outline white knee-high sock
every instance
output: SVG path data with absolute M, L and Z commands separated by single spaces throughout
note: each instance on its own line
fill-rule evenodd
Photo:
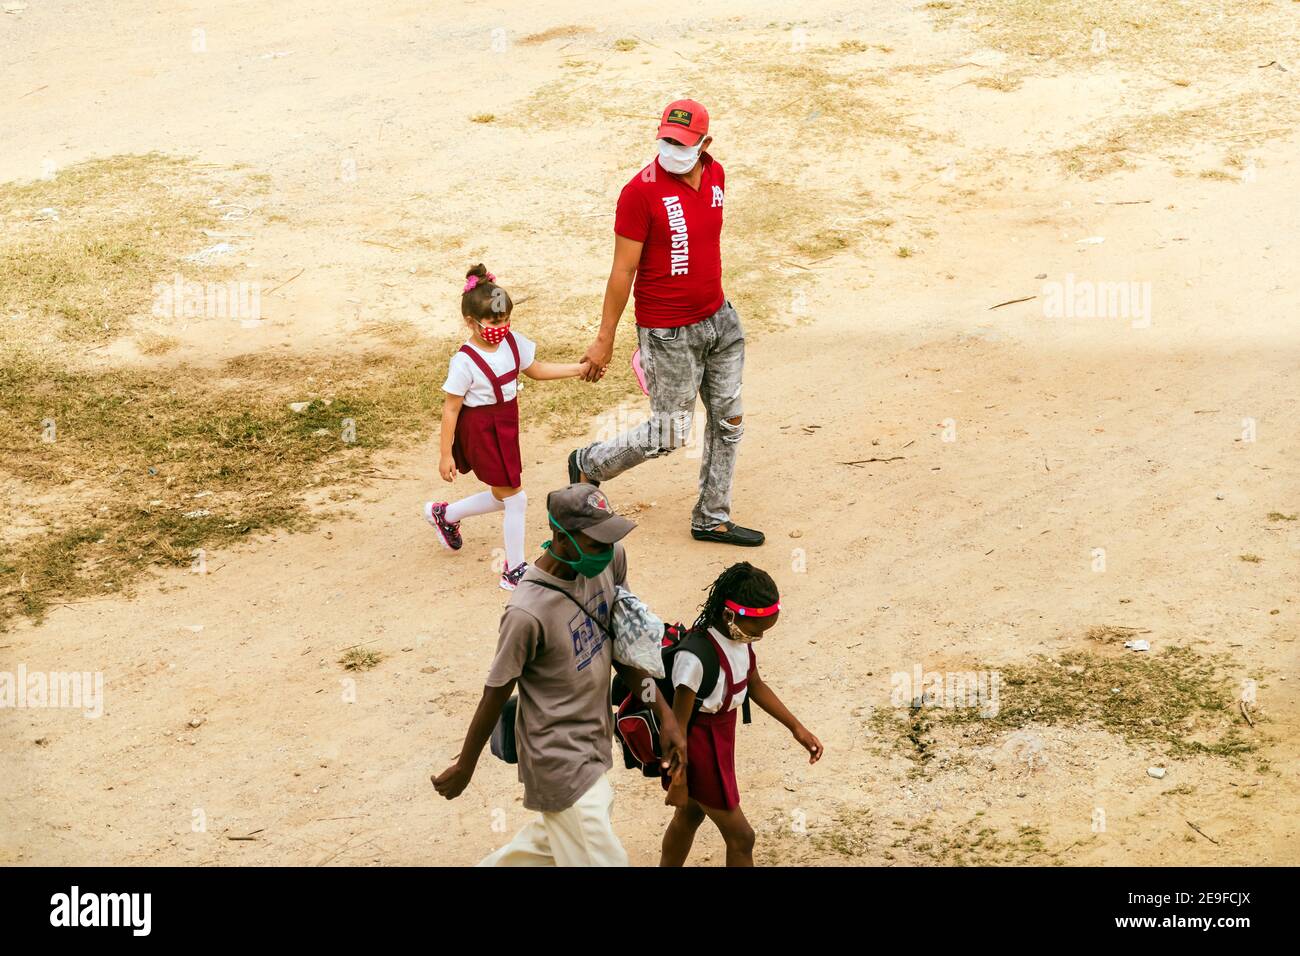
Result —
M 503 525 L 507 569 L 512 570 L 524 561 L 525 545 L 525 517 L 527 498 L 526 492 L 521 490 L 514 495 L 505 499 L 502 503 L 505 510 Z
M 493 495 L 491 491 L 485 491 L 469 496 L 449 505 L 446 511 L 446 517 L 449 522 L 457 522 L 464 518 L 489 513 L 503 509 L 503 503 Z

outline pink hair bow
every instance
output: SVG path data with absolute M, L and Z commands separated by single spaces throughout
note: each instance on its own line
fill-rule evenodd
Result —
M 480 277 L 476 275 L 472 275 L 468 277 L 462 293 L 467 293 L 472 290 L 477 286 Z M 495 275 L 489 272 L 486 276 L 486 279 L 491 282 L 497 281 Z

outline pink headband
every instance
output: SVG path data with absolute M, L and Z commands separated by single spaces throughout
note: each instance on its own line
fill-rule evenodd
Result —
M 781 605 L 779 601 L 771 606 L 763 608 L 751 608 L 740 605 L 729 599 L 724 601 L 724 606 L 732 610 L 739 616 L 754 617 L 763 617 L 770 616 L 780 611 Z
M 469 292 L 475 288 L 479 281 L 480 277 L 476 275 L 472 275 L 468 277 L 463 290 L 463 294 Z M 486 276 L 487 281 L 495 282 L 496 278 L 490 271 Z

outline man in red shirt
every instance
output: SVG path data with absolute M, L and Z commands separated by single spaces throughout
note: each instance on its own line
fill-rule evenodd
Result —
M 634 293 L 638 340 L 652 411 L 651 420 L 614 438 L 572 451 L 568 462 L 570 482 L 601 483 L 650 458 L 660 457 L 688 443 L 697 395 L 704 401 L 707 419 L 703 438 L 698 499 L 690 520 L 694 539 L 746 546 L 762 545 L 763 533 L 734 524 L 730 516 L 732 479 L 738 444 L 743 434 L 741 387 L 744 359 L 744 336 L 738 315 L 722 290 L 720 249 L 725 183 L 723 167 L 709 154 L 708 113 L 698 101 L 678 100 L 665 108 L 658 131 L 659 157 L 624 186 L 616 206 L 614 262 L 606 288 L 600 329 L 584 360 L 591 363 L 588 380 L 600 379 L 611 359 L 616 330 L 630 293 Z

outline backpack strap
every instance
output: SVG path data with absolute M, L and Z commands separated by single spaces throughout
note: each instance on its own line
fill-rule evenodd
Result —
M 747 688 L 745 699 L 742 702 L 742 723 L 747 724 L 752 723 L 750 705 L 750 694 Z M 756 656 L 752 644 L 748 647 L 749 653 L 749 673 L 752 673 L 756 665 Z M 748 681 L 748 673 L 746 678 Z
M 720 665 L 716 650 L 706 631 L 692 629 L 670 652 L 674 656 L 678 651 L 686 650 L 694 654 L 700 661 L 703 668 L 703 674 L 700 685 L 696 692 L 695 711 L 699 709 L 702 701 L 712 693 L 716 685 L 720 670 Z M 671 660 L 666 665 L 666 676 L 671 683 Z
M 522 583 L 530 583 L 561 594 L 582 611 L 582 613 L 598 627 L 609 641 L 614 641 L 611 629 L 598 619 L 591 615 L 587 608 L 582 604 L 567 591 L 548 582 L 532 579 L 525 579 Z M 613 608 L 611 601 L 610 610 L 612 616 Z

